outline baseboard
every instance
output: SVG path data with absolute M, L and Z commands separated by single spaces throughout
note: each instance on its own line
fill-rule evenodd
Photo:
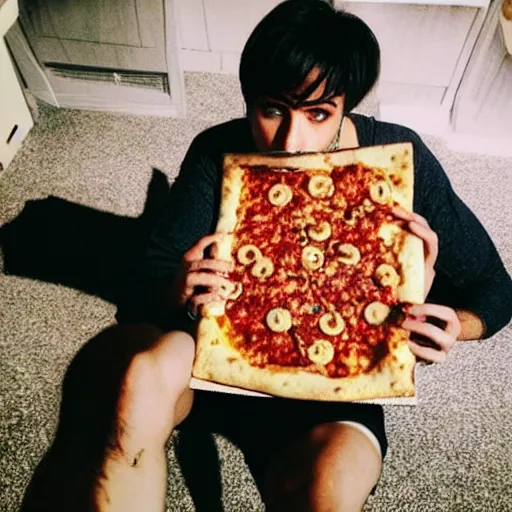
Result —
M 473 153 L 506 157 L 512 157 L 512 132 L 501 136 L 487 136 L 480 134 L 474 134 L 454 132 L 450 117 L 450 111 L 442 107 L 423 107 L 411 105 L 394 105 L 382 103 L 379 106 L 379 118 L 383 121 L 399 124 L 410 128 L 422 134 L 434 135 L 443 139 L 450 150 L 466 153 Z
M 454 133 L 450 133 L 445 138 L 447 146 L 450 150 L 466 153 L 471 153 L 482 154 L 491 156 L 512 157 L 512 135 L 500 137 L 493 137 L 481 135 Z
M 424 106 L 412 105 L 388 104 L 381 102 L 379 106 L 379 116 L 380 120 L 405 126 L 423 134 L 433 135 L 443 137 L 450 131 L 450 110 L 441 106 Z

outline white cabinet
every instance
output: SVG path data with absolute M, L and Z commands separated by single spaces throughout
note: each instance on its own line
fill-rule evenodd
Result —
M 0 3 L 0 125 L 0 172 L 6 169 L 33 125 L 32 117 L 28 108 L 3 36 L 15 21 L 18 15 L 18 9 L 16 0 L 8 0 Z
M 57 106 L 168 116 L 183 114 L 185 109 L 182 76 L 179 64 L 175 0 L 135 0 L 128 2 L 122 0 L 75 2 L 56 0 L 20 0 L 20 20 L 7 35 L 7 41 L 29 90 L 36 96 Z
M 64 68 L 74 66 L 140 71 L 167 72 L 164 6 L 162 0 L 136 0 L 129 2 L 122 0 L 88 0 L 84 2 L 63 2 L 59 0 L 20 0 L 20 18 L 24 31 L 37 58 L 42 64 L 57 64 Z

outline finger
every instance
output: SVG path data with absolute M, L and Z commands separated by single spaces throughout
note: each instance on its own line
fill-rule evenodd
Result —
M 215 292 L 210 292 L 206 293 L 200 294 L 194 296 L 189 300 L 192 306 L 192 310 L 197 313 L 200 306 L 219 301 L 223 300 L 219 294 Z
M 417 305 L 410 306 L 406 309 L 406 313 L 416 316 L 424 315 L 428 317 L 432 317 L 443 321 L 446 323 L 444 330 L 446 333 L 455 338 L 459 336 L 461 329 L 460 322 L 455 311 L 451 308 L 446 306 L 435 304 L 426 303 Z
M 414 221 L 427 227 L 429 226 L 428 221 L 424 217 L 401 206 L 393 206 L 392 209 L 392 213 L 397 216 L 405 220 Z
M 185 281 L 185 293 L 186 297 L 190 297 L 194 294 L 195 288 L 200 287 L 210 288 L 215 291 L 226 289 L 232 290 L 234 285 L 230 280 L 216 274 L 204 272 L 192 272 L 187 274 Z
M 207 270 L 223 274 L 227 274 L 233 270 L 234 266 L 232 262 L 222 260 L 208 259 L 202 259 L 200 260 L 194 261 L 190 264 L 189 268 L 189 272 L 194 272 L 203 271 Z
M 412 353 L 417 357 L 426 361 L 429 361 L 437 363 L 441 363 L 445 362 L 447 358 L 447 352 L 437 350 L 419 345 L 413 341 L 409 341 L 408 345 Z
M 191 263 L 192 261 L 201 260 L 204 258 L 204 251 L 215 242 L 219 242 L 227 236 L 227 233 L 223 232 L 216 232 L 216 233 L 206 236 L 202 238 L 191 248 L 185 253 L 183 258 L 185 262 Z
M 425 258 L 425 262 L 433 265 L 437 259 L 438 253 L 438 237 L 436 233 L 431 230 L 429 226 L 425 226 L 416 222 L 417 221 L 412 221 L 409 223 L 409 227 L 412 232 L 419 237 L 426 243 L 427 247 Z
M 441 348 L 440 349 L 447 352 L 452 348 L 455 343 L 455 338 L 442 329 L 430 323 L 417 321 L 407 317 L 402 324 L 403 328 L 409 331 L 423 336 L 432 341 Z

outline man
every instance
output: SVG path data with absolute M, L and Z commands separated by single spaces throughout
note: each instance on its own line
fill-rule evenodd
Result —
M 410 230 L 424 240 L 426 304 L 409 308 L 403 327 L 431 341 L 431 345 L 412 341 L 409 348 L 423 361 L 443 362 L 456 340 L 475 339 L 491 336 L 511 320 L 512 282 L 484 228 L 454 192 L 439 163 L 413 131 L 350 113 L 374 85 L 379 73 L 380 49 L 370 29 L 359 18 L 337 11 L 321 0 L 290 0 L 278 6 L 260 22 L 246 44 L 240 66 L 240 78 L 248 117 L 219 125 L 199 135 L 191 145 L 169 197 L 168 206 L 152 238 L 137 294 L 137 305 L 120 318 L 141 321 L 146 325 L 114 327 L 103 336 L 103 343 L 124 343 L 137 347 L 122 373 L 108 445 L 98 452 L 91 485 L 90 507 L 109 511 L 162 510 L 166 492 L 166 462 L 164 446 L 174 427 L 185 428 L 213 419 L 221 423 L 231 408 L 237 411 L 230 418 L 252 415 L 254 442 L 263 437 L 266 450 L 244 449 L 269 511 L 360 511 L 379 478 L 387 446 L 382 407 L 373 405 L 320 403 L 276 399 L 270 400 L 196 393 L 196 401 L 188 386 L 194 355 L 194 317 L 199 306 L 216 299 L 232 265 L 208 257 L 208 248 L 223 235 L 214 232 L 219 208 L 223 153 L 230 152 L 281 151 L 320 151 L 408 141 L 414 144 L 415 168 L 414 214 L 395 208 L 395 215 L 409 221 Z M 32 497 L 45 480 L 42 476 L 32 484 Z M 62 427 L 55 442 L 66 436 Z

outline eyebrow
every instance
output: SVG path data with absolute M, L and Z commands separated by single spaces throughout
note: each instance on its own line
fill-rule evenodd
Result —
M 326 98 L 321 98 L 314 100 L 307 100 L 299 102 L 293 102 L 284 96 L 280 95 L 275 97 L 270 97 L 271 100 L 275 100 L 284 104 L 289 107 L 293 108 L 304 107 L 317 106 L 325 104 L 328 104 L 336 108 L 337 104 L 330 99 L 334 96 L 330 96 Z

